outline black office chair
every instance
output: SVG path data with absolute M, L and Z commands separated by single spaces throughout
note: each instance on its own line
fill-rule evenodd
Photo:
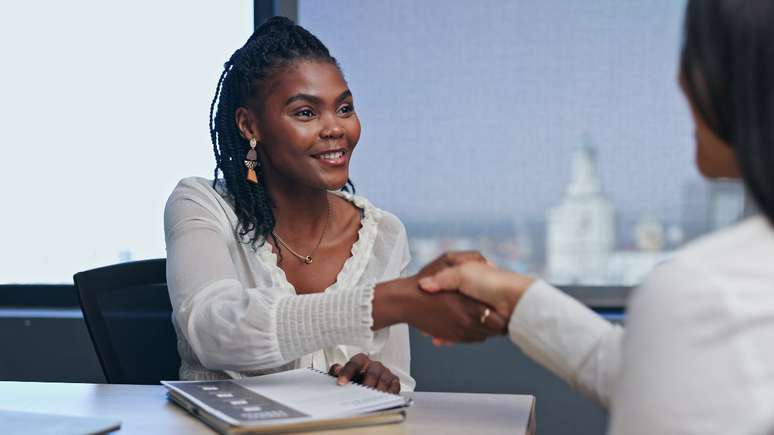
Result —
M 158 384 L 160 380 L 177 380 L 180 365 L 176 336 L 171 320 L 171 305 L 166 284 L 165 258 L 118 264 L 81 272 L 73 275 L 85 321 L 106 379 L 108 383 L 127 384 Z

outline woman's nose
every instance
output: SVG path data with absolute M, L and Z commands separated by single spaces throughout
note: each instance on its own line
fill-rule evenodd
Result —
M 334 139 L 342 137 L 344 133 L 344 130 L 336 121 L 326 124 L 320 132 L 320 137 L 326 139 Z

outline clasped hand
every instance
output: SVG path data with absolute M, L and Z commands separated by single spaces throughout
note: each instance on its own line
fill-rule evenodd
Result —
M 427 292 L 423 293 L 424 297 L 418 303 L 422 310 L 409 323 L 427 335 L 433 336 L 436 344 L 452 342 L 478 342 L 495 335 L 502 335 L 506 330 L 508 317 L 494 309 L 485 301 L 479 301 L 461 292 Z M 486 259 L 477 251 L 460 251 L 445 253 L 424 267 L 413 277 L 418 285 L 425 280 L 434 279 L 445 271 L 452 270 L 466 264 L 473 264 L 483 267 L 487 267 Z M 456 290 L 450 286 L 445 290 Z
M 492 308 L 496 314 L 491 315 L 506 325 L 518 302 L 522 295 L 534 282 L 533 278 L 513 272 L 506 271 L 498 268 L 492 264 L 480 261 L 464 261 L 446 268 L 438 270 L 433 274 L 422 276 L 417 283 L 425 292 L 443 294 L 449 291 L 466 295 Z M 435 344 L 453 341 L 445 337 L 433 334 Z
M 434 344 L 482 341 L 491 336 L 504 334 L 507 329 L 507 323 L 520 297 L 535 280 L 529 277 L 499 269 L 490 263 L 478 251 L 447 252 L 421 269 L 416 275 L 383 283 L 375 294 L 374 311 L 374 330 L 392 324 L 406 322 L 428 335 L 432 335 Z M 351 381 L 383 391 L 397 394 L 400 390 L 399 378 L 382 364 L 361 353 L 354 356 L 343 366 L 336 364 L 330 367 L 329 374 L 338 377 L 338 384 L 344 384 Z

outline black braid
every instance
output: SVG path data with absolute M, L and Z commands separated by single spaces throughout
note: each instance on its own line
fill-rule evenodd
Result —
M 244 158 L 249 148 L 249 142 L 239 134 L 235 117 L 236 109 L 245 105 L 248 97 L 262 98 L 264 81 L 281 67 L 300 60 L 315 60 L 338 65 L 322 42 L 305 29 L 284 17 L 273 17 L 257 28 L 244 45 L 236 51 L 224 65 L 210 108 L 210 136 L 216 163 L 214 171 L 213 188 L 217 183 L 219 170 L 223 175 L 223 179 L 239 222 L 237 236 L 254 247 L 264 243 L 275 227 L 275 220 L 272 201 L 267 190 L 260 165 L 254 168 L 260 184 L 255 185 L 246 180 L 247 169 L 244 165 Z M 354 186 L 349 179 L 343 190 L 354 192 Z

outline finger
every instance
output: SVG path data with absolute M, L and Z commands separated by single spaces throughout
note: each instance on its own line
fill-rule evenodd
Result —
M 491 332 L 498 335 L 504 334 L 507 330 L 508 320 L 504 318 L 498 313 L 493 309 L 490 308 L 490 315 L 485 319 L 484 326 Z
M 445 254 L 446 265 L 453 266 L 458 265 L 467 262 L 487 262 L 487 259 L 478 251 L 452 251 Z
M 467 300 L 464 306 L 464 310 L 468 317 L 469 322 L 465 330 L 466 341 L 478 342 L 482 341 L 491 336 L 500 334 L 504 323 L 501 317 L 492 309 L 486 305 L 480 303 L 469 298 L 465 298 Z M 492 329 L 487 325 L 491 322 L 493 328 L 497 326 L 497 329 Z M 491 319 L 493 315 L 498 317 L 494 319 Z
M 447 340 L 435 337 L 433 337 L 432 342 L 436 347 L 445 346 L 451 346 L 455 344 L 454 341 Z
M 370 361 L 368 357 L 361 353 L 351 358 L 339 372 L 337 384 L 343 385 L 351 381 L 360 373 L 367 369 Z
M 377 390 L 382 391 L 388 392 L 391 385 L 394 379 L 398 378 L 390 372 L 388 368 L 384 368 L 380 377 L 377 383 L 376 388 Z
M 456 290 L 460 287 L 462 280 L 462 276 L 458 267 L 454 267 L 445 269 L 430 277 L 426 277 L 419 280 L 419 287 L 428 292 L 437 292 L 443 290 Z
M 479 301 L 493 305 L 497 305 L 501 298 L 498 292 L 494 290 L 496 282 L 497 270 L 488 264 L 482 263 L 469 263 L 446 269 L 432 276 L 433 282 L 438 288 L 445 290 L 457 290 L 461 293 Z
M 377 362 L 373 362 L 365 371 L 365 377 L 362 383 L 365 386 L 375 388 L 381 376 L 383 371 L 386 370 L 381 363 Z
M 423 290 L 427 292 L 434 293 L 442 290 L 440 285 L 435 278 L 431 276 L 432 277 L 428 277 L 422 278 L 418 281 L 419 287 Z
M 339 373 L 342 367 L 341 365 L 337 363 L 338 364 L 333 364 L 330 368 L 328 374 L 333 376 L 337 376 Z
M 392 381 L 389 388 L 389 392 L 393 394 L 399 394 L 401 389 L 401 385 L 398 377 L 395 377 Z
M 473 308 L 469 306 L 467 308 L 467 312 L 472 315 L 478 312 L 479 316 L 478 321 L 479 325 L 488 336 L 495 335 L 501 335 L 507 333 L 507 329 L 510 318 L 509 316 L 504 316 L 494 308 L 480 303 L 477 307 Z
M 362 366 L 356 362 L 350 360 L 339 370 L 337 382 L 339 385 L 343 385 L 351 381 L 361 370 Z

